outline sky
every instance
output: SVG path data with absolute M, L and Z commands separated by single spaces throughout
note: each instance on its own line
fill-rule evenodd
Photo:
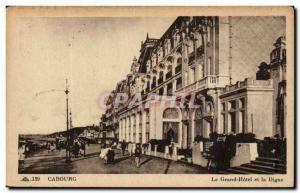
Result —
M 135 55 L 138 59 L 141 41 L 145 40 L 148 31 L 150 38 L 160 38 L 176 18 L 170 17 L 118 18 L 73 18 L 63 17 L 41 18 L 26 17 L 18 20 L 14 26 L 16 33 L 13 39 L 15 52 L 10 54 L 14 62 L 8 68 L 8 82 L 14 90 L 7 95 L 14 111 L 11 119 L 16 130 L 22 134 L 43 134 L 66 130 L 66 104 L 64 91 L 67 77 L 70 89 L 69 100 L 72 115 L 73 126 L 98 125 L 104 109 L 99 105 L 100 96 L 113 90 L 118 82 L 125 78 L 130 71 L 131 64 Z M 273 47 L 274 41 L 280 36 L 285 34 L 285 19 L 281 17 L 234 17 L 232 20 L 233 24 L 232 33 L 232 58 L 233 68 L 232 72 L 233 82 L 242 80 L 246 77 L 254 76 L 261 61 L 269 62 L 269 55 Z
M 123 79 L 129 73 L 132 60 L 134 56 L 138 57 L 141 43 L 145 38 L 148 31 L 150 38 L 160 38 L 175 19 L 167 17 L 162 18 L 57 18 L 22 18 L 16 23 L 17 33 L 15 41 L 17 42 L 18 57 L 13 60 L 18 68 L 14 68 L 13 77 L 15 85 L 14 88 L 14 95 L 21 99 L 13 100 L 17 110 L 14 114 L 17 121 L 15 125 L 21 134 L 44 134 L 58 131 L 65 130 L 66 126 L 66 104 L 64 91 L 67 77 L 70 87 L 70 107 L 72 112 L 73 126 L 84 126 L 94 124 L 99 125 L 100 117 L 104 110 L 99 105 L 99 96 L 103 93 L 108 92 L 114 89 L 117 82 Z

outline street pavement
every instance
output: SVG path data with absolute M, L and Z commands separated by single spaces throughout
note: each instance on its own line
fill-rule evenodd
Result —
M 176 161 L 169 160 L 148 156 L 143 155 L 141 158 L 141 165 L 138 169 L 135 164 L 134 158 L 127 155 L 123 156 L 120 151 L 116 150 L 115 162 L 112 164 L 105 164 L 103 160 L 99 158 L 100 150 L 100 145 L 93 144 L 86 147 L 86 157 L 72 158 L 72 163 L 65 163 L 65 152 L 64 150 L 52 152 L 45 151 L 37 153 L 32 157 L 25 159 L 25 163 L 23 167 L 19 169 L 19 173 L 36 174 L 67 174 L 71 173 L 80 174 L 147 174 L 199 174 L 208 173 L 206 169 L 193 165 Z

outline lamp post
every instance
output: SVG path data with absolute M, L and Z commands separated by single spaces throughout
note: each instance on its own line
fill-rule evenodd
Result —
M 69 118 L 68 107 L 69 109 L 68 104 L 68 96 L 69 92 L 68 87 L 68 82 L 66 78 L 66 88 L 65 92 L 66 96 L 66 126 L 67 130 L 66 143 L 66 163 L 67 163 L 71 162 L 70 151 L 70 143 L 69 128 Z

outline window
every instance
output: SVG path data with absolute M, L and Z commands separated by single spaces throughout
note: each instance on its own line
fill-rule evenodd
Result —
M 163 122 L 163 139 L 165 139 L 169 141 L 174 141 L 172 142 L 178 143 L 178 133 L 179 123 L 177 122 Z
M 229 115 L 228 119 L 229 118 L 228 124 L 229 122 L 229 128 L 230 130 L 229 131 L 233 133 L 236 133 L 236 112 L 230 112 Z
M 172 77 L 172 69 L 170 69 L 166 74 L 166 80 Z
M 239 101 L 239 108 L 243 109 L 244 107 L 245 109 L 245 99 L 243 98 L 242 97 Z
M 182 79 L 180 76 L 176 81 L 176 90 L 182 88 Z
M 180 73 L 182 69 L 182 65 L 180 64 L 178 64 L 175 68 L 175 74 L 176 74 Z
M 160 71 L 159 74 L 158 84 L 161 84 L 163 82 L 163 78 L 164 74 L 163 71 Z
M 151 90 L 152 89 L 156 87 L 156 77 L 154 76 L 152 80 Z
M 166 109 L 163 113 L 163 118 L 168 119 L 178 119 L 179 117 L 179 113 L 177 109 L 175 108 L 170 108 Z
M 234 101 L 230 101 L 228 104 L 228 111 L 235 111 L 236 107 L 236 101 L 232 100 Z
M 164 88 L 163 87 L 159 89 L 159 95 L 164 95 Z

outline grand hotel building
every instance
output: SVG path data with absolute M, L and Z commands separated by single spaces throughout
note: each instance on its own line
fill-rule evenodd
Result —
M 275 29 L 285 29 L 285 19 L 278 17 L 261 18 L 221 17 L 178 17 L 159 39 L 150 38 L 147 33 L 146 39 L 142 42 L 139 57 L 133 59 L 130 73 L 122 80 L 118 82 L 107 102 L 108 108 L 102 118 L 102 123 L 105 127 L 106 137 L 114 137 L 121 141 L 140 143 L 147 143 L 152 139 L 172 139 L 179 148 L 190 148 L 196 136 L 202 136 L 208 139 L 210 132 L 226 133 L 245 133 L 252 132 L 260 139 L 277 134 L 284 137 L 286 132 L 281 120 L 284 120 L 285 92 L 284 80 L 285 62 L 285 45 L 284 38 L 279 38 L 273 47 L 272 43 L 280 36 L 286 33 Z M 160 96 L 164 96 L 168 102 L 181 95 L 185 95 L 186 102 L 193 99 L 198 108 L 182 108 L 176 105 L 171 108 L 167 105 L 163 108 L 155 102 L 151 103 L 149 108 L 141 108 L 142 105 L 129 106 L 129 100 L 141 94 L 142 104 L 150 100 L 145 97 L 150 93 L 154 93 Z M 271 38 L 270 49 L 266 58 L 271 52 L 271 60 L 267 63 L 271 68 L 271 78 L 262 78 L 258 81 L 254 76 L 260 64 L 251 59 L 257 57 L 262 62 L 259 57 L 261 43 L 267 43 Z M 116 93 L 127 93 L 129 97 L 128 102 L 115 106 Z M 258 24 L 260 36 L 245 30 L 255 29 L 256 20 Z

